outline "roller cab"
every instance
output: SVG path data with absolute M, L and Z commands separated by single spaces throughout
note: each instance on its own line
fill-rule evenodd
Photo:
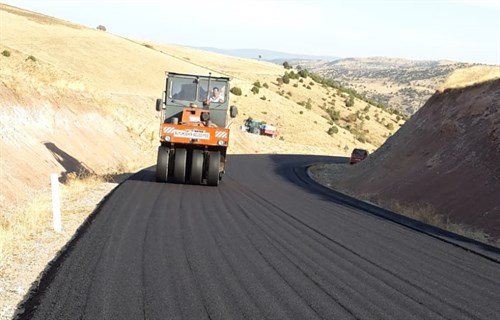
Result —
M 229 105 L 229 85 L 230 79 L 226 77 L 212 77 L 211 74 L 207 75 L 182 74 L 168 72 L 166 76 L 166 86 L 161 99 L 156 100 L 156 109 L 161 115 L 160 132 L 160 144 L 158 151 L 156 170 L 156 178 L 158 182 L 167 182 L 201 184 L 217 186 L 225 171 L 226 155 L 230 134 L 228 127 L 228 119 L 236 117 L 237 108 Z

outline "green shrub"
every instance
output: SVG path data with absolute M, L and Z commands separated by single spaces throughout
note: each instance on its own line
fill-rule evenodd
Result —
M 268 84 L 266 83 L 265 82 L 262 86 L 267 89 L 269 88 Z
M 311 98 L 310 100 L 309 98 L 305 106 L 306 109 L 311 110 L 312 106 L 311 102 Z
M 334 126 L 333 126 L 329 128 L 327 133 L 332 136 L 332 135 L 337 134 L 339 130 L 338 127 Z
M 366 120 L 370 120 L 370 116 L 368 115 L 366 115 L 365 118 Z
M 145 46 L 145 47 L 150 49 L 154 49 L 154 47 L 152 45 L 144 43 L 143 46 Z
M 290 78 L 289 78 L 288 74 L 285 74 L 282 78 L 283 83 L 288 84 L 290 82 Z
M 260 97 L 260 99 L 265 101 L 266 100 L 266 96 L 264 95 Z
M 354 97 L 351 95 L 348 96 L 350 97 L 346 99 L 345 102 L 346 107 L 350 107 L 354 105 Z
M 291 66 L 290 65 L 286 60 L 283 64 L 284 68 L 287 69 L 291 69 Z
M 394 130 L 394 126 L 392 122 L 390 123 L 389 123 L 386 125 L 387 129 L 392 130 Z
M 313 74 L 309 74 L 309 75 L 313 81 L 317 82 L 318 83 L 323 83 L 323 79 L 324 80 L 322 76 L 318 75 L 319 74 L 311 73 Z
M 362 120 L 362 116 L 360 111 L 358 111 L 360 110 L 356 111 L 356 115 L 357 119 Z
M 232 87 L 230 90 L 231 93 L 237 96 L 241 96 L 242 95 L 242 91 L 241 88 L 237 87 Z
M 307 78 L 309 74 L 310 73 L 306 70 L 308 69 L 303 69 L 298 72 L 299 76 L 303 78 Z
M 334 108 L 329 108 L 326 110 L 331 119 L 335 122 L 336 122 L 340 120 L 340 112 L 335 110 Z
M 1 54 L 6 57 L 10 57 L 11 54 L 10 51 L 6 50 L 3 50 Z
M 255 81 L 253 85 L 258 88 L 261 88 L 262 87 L 259 80 L 258 80 L 256 81 Z
M 34 55 L 29 55 L 26 59 L 26 60 L 30 60 L 34 62 L 38 61 L 37 60 L 36 57 L 32 56 Z
M 253 94 L 258 94 L 259 92 L 259 88 L 255 86 L 251 89 L 251 92 L 255 93 Z
M 294 85 L 293 83 L 293 87 L 297 88 L 298 86 L 298 84 L 296 82 Z
M 356 122 L 357 118 L 356 114 L 354 113 L 350 114 L 349 114 L 346 119 L 347 122 Z

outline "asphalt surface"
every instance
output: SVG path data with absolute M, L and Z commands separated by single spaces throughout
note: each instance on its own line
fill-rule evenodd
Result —
M 470 250 L 432 229 L 426 233 L 399 223 L 397 215 L 393 220 L 349 205 L 334 193 L 308 179 L 306 169 L 309 164 L 320 161 L 341 161 L 335 158 L 297 155 L 234 155 L 229 158 L 227 172 L 219 187 L 154 183 L 154 167 L 142 171 L 120 185 L 96 211 L 63 253 L 54 261 L 22 307 L 18 319 L 455 319 L 500 319 L 500 254 L 498 250 L 471 243 L 478 250 Z

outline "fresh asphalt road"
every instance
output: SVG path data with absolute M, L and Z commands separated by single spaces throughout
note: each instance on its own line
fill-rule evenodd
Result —
M 347 204 L 333 192 L 312 182 L 306 175 L 306 166 L 319 161 L 335 162 L 343 160 L 330 157 L 291 155 L 231 155 L 228 160 L 228 170 L 219 187 L 154 183 L 154 167 L 142 171 L 120 185 L 96 211 L 63 253 L 53 263 L 22 307 L 25 311 L 17 316 L 22 319 L 308 319 L 500 319 L 500 250 L 479 246 L 478 251 L 466 249 L 434 231 L 424 232 Z

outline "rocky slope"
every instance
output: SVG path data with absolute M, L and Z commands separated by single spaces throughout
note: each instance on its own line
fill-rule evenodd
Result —
M 342 181 L 334 182 L 337 186 L 354 194 L 363 195 L 371 194 L 386 200 L 393 199 L 408 205 L 430 204 L 437 213 L 445 216 L 455 223 L 469 225 L 485 231 L 491 235 L 500 239 L 500 78 L 464 87 L 459 87 L 435 93 L 419 111 L 393 136 L 388 139 L 383 146 L 363 162 L 345 168 Z

